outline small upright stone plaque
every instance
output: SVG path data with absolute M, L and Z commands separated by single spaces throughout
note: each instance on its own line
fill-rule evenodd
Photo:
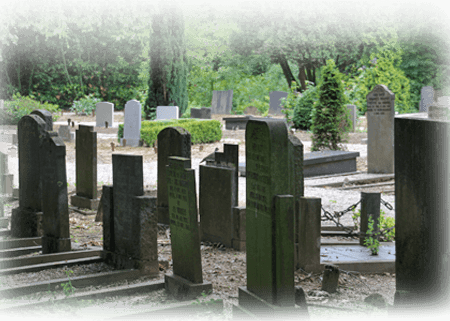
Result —
M 289 94 L 287 92 L 279 91 L 272 91 L 274 92 L 270 92 L 270 103 L 269 114 L 274 115 L 283 115 L 281 105 L 281 100 L 282 98 L 286 98 Z
M 140 137 L 141 121 L 141 105 L 139 101 L 135 100 L 131 100 L 126 103 L 125 108 L 124 131 L 123 137 L 121 140 L 122 145 L 124 147 L 123 140 L 126 140 L 126 146 L 134 147 L 139 146 Z
M 158 106 L 156 110 L 156 120 L 163 120 L 178 119 L 179 113 L 179 107 L 177 106 Z
M 213 91 L 212 106 L 212 113 L 215 114 L 230 114 L 232 108 L 233 90 L 230 90 L 226 91 Z
M 96 104 L 96 127 L 105 127 L 105 122 L 108 122 L 109 126 L 109 127 L 113 127 L 114 117 L 114 105 L 113 103 L 105 102 L 100 102 Z
M 62 139 L 63 141 L 67 142 L 71 142 L 72 140 L 72 138 L 69 126 L 65 125 L 60 125 L 59 129 L 58 130 L 58 134 Z
M 395 108 L 394 110 L 395 95 L 384 85 L 377 85 L 367 96 L 367 111 L 368 133 L 368 173 L 394 173 L 394 124 Z

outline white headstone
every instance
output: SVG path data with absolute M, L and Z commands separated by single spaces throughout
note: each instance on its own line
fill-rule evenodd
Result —
M 113 103 L 105 102 L 100 102 L 96 104 L 96 127 L 105 127 L 105 123 L 107 120 L 108 124 L 108 127 L 113 127 L 114 117 L 114 105 Z
M 368 146 L 367 150 L 368 156 L 368 173 L 394 173 L 394 123 L 395 111 L 394 107 L 395 99 L 395 94 L 389 90 L 387 86 L 383 85 L 376 85 L 372 91 L 366 96 L 367 102 L 367 115 L 368 137 Z
M 123 145 L 122 141 L 126 138 L 126 146 L 134 147 L 139 146 L 140 137 L 141 121 L 141 105 L 139 101 L 135 100 L 131 100 L 126 103 L 125 107 L 124 128 L 124 132 L 123 139 L 121 139 L 121 145 Z
M 212 106 L 212 114 L 230 114 L 232 107 L 233 90 L 229 90 L 227 91 L 213 91 Z
M 285 98 L 289 95 L 287 92 L 279 91 L 272 91 L 274 92 L 270 92 L 270 103 L 269 114 L 274 115 L 283 115 L 281 106 L 281 102 L 280 99 Z
M 421 98 L 419 107 L 419 111 L 422 112 L 426 112 L 428 111 L 428 107 L 434 102 L 434 91 L 433 87 L 429 86 L 424 86 L 426 87 L 422 87 L 421 92 Z
M 158 106 L 156 110 L 156 120 L 179 119 L 179 107 L 177 106 Z

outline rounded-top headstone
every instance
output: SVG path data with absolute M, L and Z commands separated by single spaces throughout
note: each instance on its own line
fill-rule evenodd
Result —
M 49 111 L 41 109 L 39 109 L 31 112 L 32 115 L 37 115 L 43 119 L 46 125 L 44 130 L 51 131 L 53 130 L 53 122 L 52 115 Z

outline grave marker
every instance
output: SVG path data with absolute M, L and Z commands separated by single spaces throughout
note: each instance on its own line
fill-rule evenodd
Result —
M 274 115 L 283 115 L 282 110 L 281 103 L 281 99 L 283 98 L 287 98 L 288 94 L 287 92 L 279 91 L 272 91 L 274 92 L 270 92 L 270 103 L 269 114 Z
M 434 90 L 432 86 L 423 86 L 421 90 L 421 98 L 419 108 L 419 112 L 428 112 L 428 108 L 434 101 Z
M 96 104 L 96 127 L 101 127 L 105 126 L 105 122 L 109 122 L 108 123 L 111 127 L 113 127 L 114 119 L 114 105 L 113 103 L 105 102 L 100 102 Z
M 47 132 L 41 143 L 41 155 L 42 159 L 41 163 L 42 197 L 42 209 L 43 213 L 42 220 L 43 233 L 42 242 L 42 253 L 47 254 L 61 252 L 66 252 L 71 250 L 71 246 L 69 224 L 68 197 L 67 192 L 66 165 L 66 146 L 56 132 Z
M 450 197 L 449 184 L 450 170 L 448 161 L 450 153 L 448 141 L 450 134 L 450 122 L 425 118 L 416 118 L 412 115 L 400 115 L 395 118 L 395 244 L 396 258 L 395 262 L 396 280 L 396 292 L 394 300 L 394 306 L 400 306 L 402 313 L 405 308 L 426 309 L 434 310 L 438 307 L 447 305 L 450 298 L 449 293 L 450 287 L 449 264 L 450 242 L 448 209 L 450 208 Z M 437 144 L 438 141 L 447 143 Z
M 23 238 L 26 237 L 37 237 L 39 225 L 42 215 L 42 197 L 41 172 L 41 138 L 47 134 L 45 129 L 47 125 L 43 119 L 36 114 L 31 114 L 22 117 L 18 124 L 18 133 L 19 179 L 19 207 L 13 210 L 11 220 L 11 233 L 13 237 Z
M 97 132 L 94 131 L 94 127 L 92 126 L 79 125 L 79 129 L 76 132 L 76 195 L 71 196 L 71 204 L 74 206 L 95 210 L 98 208 L 99 201 L 97 197 Z
M 191 108 L 190 110 L 191 114 L 191 118 L 206 119 L 211 119 L 211 114 L 212 108 L 203 107 L 201 108 Z
M 190 159 L 191 157 L 191 135 L 187 130 L 181 127 L 167 127 L 159 132 L 157 139 L 159 148 L 158 152 L 157 193 L 157 199 L 158 221 L 160 223 L 168 225 L 170 223 L 169 214 L 169 204 L 167 188 L 167 166 L 169 161 L 169 157 L 174 156 L 184 157 Z
M 354 105 L 346 105 L 348 110 L 350 111 L 350 121 L 351 119 L 350 130 L 351 132 L 355 132 L 355 127 L 357 123 L 357 113 L 356 106 Z
M 212 106 L 212 114 L 230 114 L 232 108 L 233 90 L 229 90 L 227 91 L 213 91 Z
M 64 140 L 62 141 L 70 142 L 72 141 L 72 137 L 69 126 L 65 125 L 60 125 L 60 127 L 58 129 L 58 135 Z
M 41 110 L 39 109 L 31 112 L 31 115 L 37 115 L 42 119 L 44 120 L 45 124 L 45 130 L 48 131 L 53 131 L 53 122 L 52 115 L 49 111 L 45 110 Z
M 212 284 L 203 282 L 200 243 L 197 214 L 197 203 L 195 181 L 195 173 L 191 168 L 191 160 L 186 158 L 178 157 L 170 157 L 167 167 L 167 185 L 169 197 L 169 206 L 173 268 L 173 275 L 165 275 L 166 289 L 177 296 L 192 297 L 200 295 L 203 291 L 207 292 L 212 289 Z
M 177 119 L 179 118 L 179 107 L 177 106 L 157 106 L 156 113 L 156 120 Z
M 121 141 L 123 147 L 123 140 L 126 140 L 126 146 L 134 147 L 139 146 L 140 139 L 141 119 L 141 105 L 139 101 L 135 100 L 131 100 L 126 103 L 125 108 L 124 131 L 123 137 Z
M 368 146 L 367 150 L 368 156 L 368 173 L 394 173 L 394 119 L 395 111 L 394 107 L 395 95 L 384 85 L 376 85 L 372 91 L 367 96 L 367 112 L 368 134 Z

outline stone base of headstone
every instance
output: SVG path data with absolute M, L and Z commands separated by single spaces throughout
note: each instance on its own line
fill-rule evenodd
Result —
M 18 208 L 12 209 L 11 222 L 11 233 L 12 237 L 16 238 L 20 238 L 35 237 L 43 236 L 42 219 L 43 212 L 34 212 Z
M 175 275 L 169 275 L 165 274 L 165 288 L 167 292 L 174 296 L 179 300 L 190 300 L 199 297 L 202 293 L 209 294 L 210 291 L 212 291 L 212 284 L 209 282 L 205 282 L 196 284 L 179 276 Z
M 170 223 L 169 212 L 169 208 L 167 207 L 157 207 L 158 219 L 158 223 L 169 225 Z
M 337 289 L 339 280 L 339 268 L 335 266 L 331 265 L 326 265 L 323 277 L 322 286 L 322 291 L 325 291 L 329 293 L 335 293 Z
M 106 264 L 113 265 L 117 269 L 121 270 L 128 269 L 134 269 L 139 270 L 141 274 L 150 277 L 159 277 L 160 273 L 159 272 L 159 268 L 158 261 L 143 260 L 130 258 L 130 257 L 104 250 L 102 253 L 102 257 Z
M 47 236 L 43 236 L 42 239 L 42 254 L 49 254 L 54 253 L 67 252 L 71 251 L 71 243 L 70 238 L 60 238 Z
M 120 142 L 121 146 L 128 147 L 137 147 L 142 146 L 141 141 L 140 139 L 126 138 L 125 141 L 125 145 L 124 142 L 124 138 L 121 138 Z
M 232 212 L 233 214 L 232 222 L 233 226 L 232 247 L 238 251 L 246 251 L 246 211 L 245 207 L 234 207 Z
M 72 205 L 76 207 L 94 210 L 97 210 L 99 205 L 99 199 L 91 199 L 89 198 L 76 195 L 72 195 L 70 200 Z
M 274 317 L 278 318 L 295 317 L 300 317 L 302 313 L 302 310 L 294 306 L 292 307 L 282 307 L 271 304 L 256 295 L 247 289 L 247 287 L 239 287 L 238 289 L 239 299 L 239 307 L 245 309 L 242 311 L 247 311 L 254 315 L 259 319 L 273 319 Z

